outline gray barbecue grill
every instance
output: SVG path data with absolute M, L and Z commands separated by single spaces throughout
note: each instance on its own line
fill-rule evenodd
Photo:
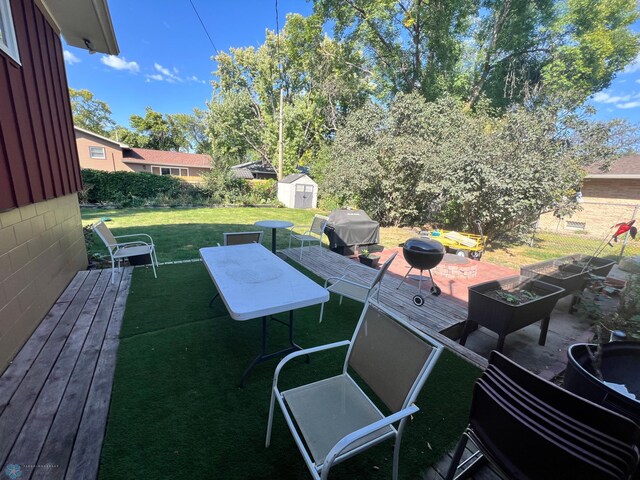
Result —
M 330 214 L 324 232 L 327 236 L 329 240 L 329 245 L 332 250 L 343 255 L 354 255 L 360 247 L 375 245 L 379 242 L 379 223 L 371 219 L 363 210 L 347 209 L 335 209 Z
M 431 239 L 419 237 L 415 237 L 406 241 L 403 247 L 403 256 L 407 262 L 411 267 L 397 288 L 399 289 L 414 268 L 419 269 L 420 273 L 418 289 L 418 293 L 413 298 L 414 305 L 421 306 L 424 304 L 424 299 L 421 295 L 421 284 L 424 270 L 428 270 L 432 286 L 430 289 L 431 294 L 438 296 L 441 294 L 441 290 L 434 281 L 431 273 L 431 269 L 437 266 L 443 259 L 445 252 L 444 246 L 439 242 Z

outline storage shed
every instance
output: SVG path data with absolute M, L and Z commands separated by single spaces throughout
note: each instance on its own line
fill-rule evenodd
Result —
M 308 175 L 301 173 L 297 173 L 286 176 L 278 182 L 278 200 L 283 203 L 286 207 L 304 209 L 317 208 L 317 184 Z

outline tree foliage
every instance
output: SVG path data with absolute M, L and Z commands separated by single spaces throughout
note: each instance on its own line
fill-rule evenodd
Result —
M 319 150 L 331 139 L 347 112 L 363 103 L 369 91 L 363 79 L 360 54 L 352 48 L 326 37 L 322 31 L 322 21 L 316 16 L 305 18 L 299 15 L 288 15 L 286 24 L 280 35 L 267 30 L 265 43 L 257 49 L 252 47 L 231 49 L 229 53 L 222 52 L 214 58 L 218 64 L 212 99 L 209 103 L 209 130 L 214 156 L 223 156 L 235 163 L 253 158 L 277 165 L 278 128 L 279 122 L 280 90 L 284 91 L 284 173 L 289 173 L 298 165 L 309 165 L 315 161 Z
M 69 92 L 70 98 L 74 125 L 104 136 L 108 136 L 109 132 L 116 125 L 111 116 L 111 111 L 109 106 L 106 102 L 99 100 L 94 97 L 93 93 L 85 89 L 80 90 L 69 88 Z
M 429 101 L 446 94 L 465 100 L 468 107 L 474 107 L 482 97 L 488 98 L 494 106 L 504 110 L 509 106 L 522 104 L 525 99 L 556 96 L 561 93 L 575 105 L 609 85 L 614 75 L 635 58 L 640 48 L 640 36 L 629 28 L 639 17 L 636 0 L 566 0 L 559 2 L 546 0 L 314 0 L 315 13 L 332 23 L 337 37 L 366 52 L 367 66 L 376 85 L 378 98 L 389 101 L 397 91 L 407 93 L 418 91 Z
M 514 108 L 497 118 L 491 110 L 480 106 L 474 114 L 464 109 L 462 103 L 449 97 L 427 103 L 418 93 L 398 95 L 387 110 L 372 103 L 350 115 L 344 128 L 338 132 L 321 189 L 337 198 L 341 204 L 359 205 L 383 224 L 412 225 L 429 222 L 461 229 L 472 229 L 477 219 L 491 238 L 517 234 L 534 222 L 542 212 L 553 211 L 562 215 L 576 208 L 575 195 L 584 174 L 584 166 L 596 161 L 610 162 L 620 151 L 621 144 L 615 141 L 623 126 L 618 122 L 589 122 L 584 117 L 549 106 L 534 109 Z
M 183 114 L 170 115 L 157 112 L 147 106 L 144 117 L 135 114 L 130 116 L 131 130 L 123 127 L 117 127 L 112 133 L 112 138 L 117 136 L 117 140 L 135 148 L 144 148 L 168 151 L 188 151 L 192 146 L 190 138 L 192 133 L 188 131 L 187 122 Z

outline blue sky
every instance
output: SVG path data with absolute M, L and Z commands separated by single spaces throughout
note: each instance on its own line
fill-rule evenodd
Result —
M 78 89 L 89 89 L 99 99 L 107 102 L 111 107 L 115 121 L 127 127 L 130 114 L 143 114 L 146 106 L 163 113 L 190 113 L 194 107 L 205 108 L 205 103 L 211 96 L 210 82 L 215 65 L 211 58 L 214 51 L 188 0 L 109 0 L 111 14 L 121 52 L 118 57 L 108 57 L 101 54 L 89 55 L 86 51 L 64 45 L 69 86 Z M 276 30 L 275 0 L 192 0 L 204 22 L 218 51 L 227 51 L 231 47 L 260 46 L 264 41 L 266 28 Z M 597 119 L 625 118 L 636 124 L 640 122 L 640 55 L 634 63 L 616 77 L 610 88 L 595 95 L 591 102 L 598 110 Z M 313 4 L 304 0 L 278 0 L 280 29 L 284 25 L 286 13 L 293 12 L 309 15 Z M 640 24 L 636 24 L 633 29 L 640 32 Z

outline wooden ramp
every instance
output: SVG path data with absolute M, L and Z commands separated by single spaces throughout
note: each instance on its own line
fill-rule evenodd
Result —
M 488 362 L 485 358 L 458 344 L 455 340 L 461 335 L 463 323 L 467 315 L 466 307 L 444 295 L 437 297 L 431 295 L 423 289 L 424 306 L 418 307 L 413 302 L 413 296 L 418 292 L 415 283 L 406 282 L 397 288 L 403 278 L 388 272 L 381 282 L 380 302 L 404 318 L 410 323 L 442 343 L 455 353 L 481 368 L 485 368 Z M 362 282 L 372 281 L 377 271 L 355 262 L 326 248 L 315 246 L 303 248 L 302 255 L 300 248 L 283 249 L 279 252 L 325 280 L 329 277 L 343 275 L 349 265 L 349 278 Z
M 126 267 L 111 284 L 111 269 L 78 272 L 30 338 L 0 378 L 0 467 L 3 474 L 8 464 L 17 465 L 20 470 L 20 479 L 96 479 L 106 425 L 120 329 L 131 279 L 132 267 Z

